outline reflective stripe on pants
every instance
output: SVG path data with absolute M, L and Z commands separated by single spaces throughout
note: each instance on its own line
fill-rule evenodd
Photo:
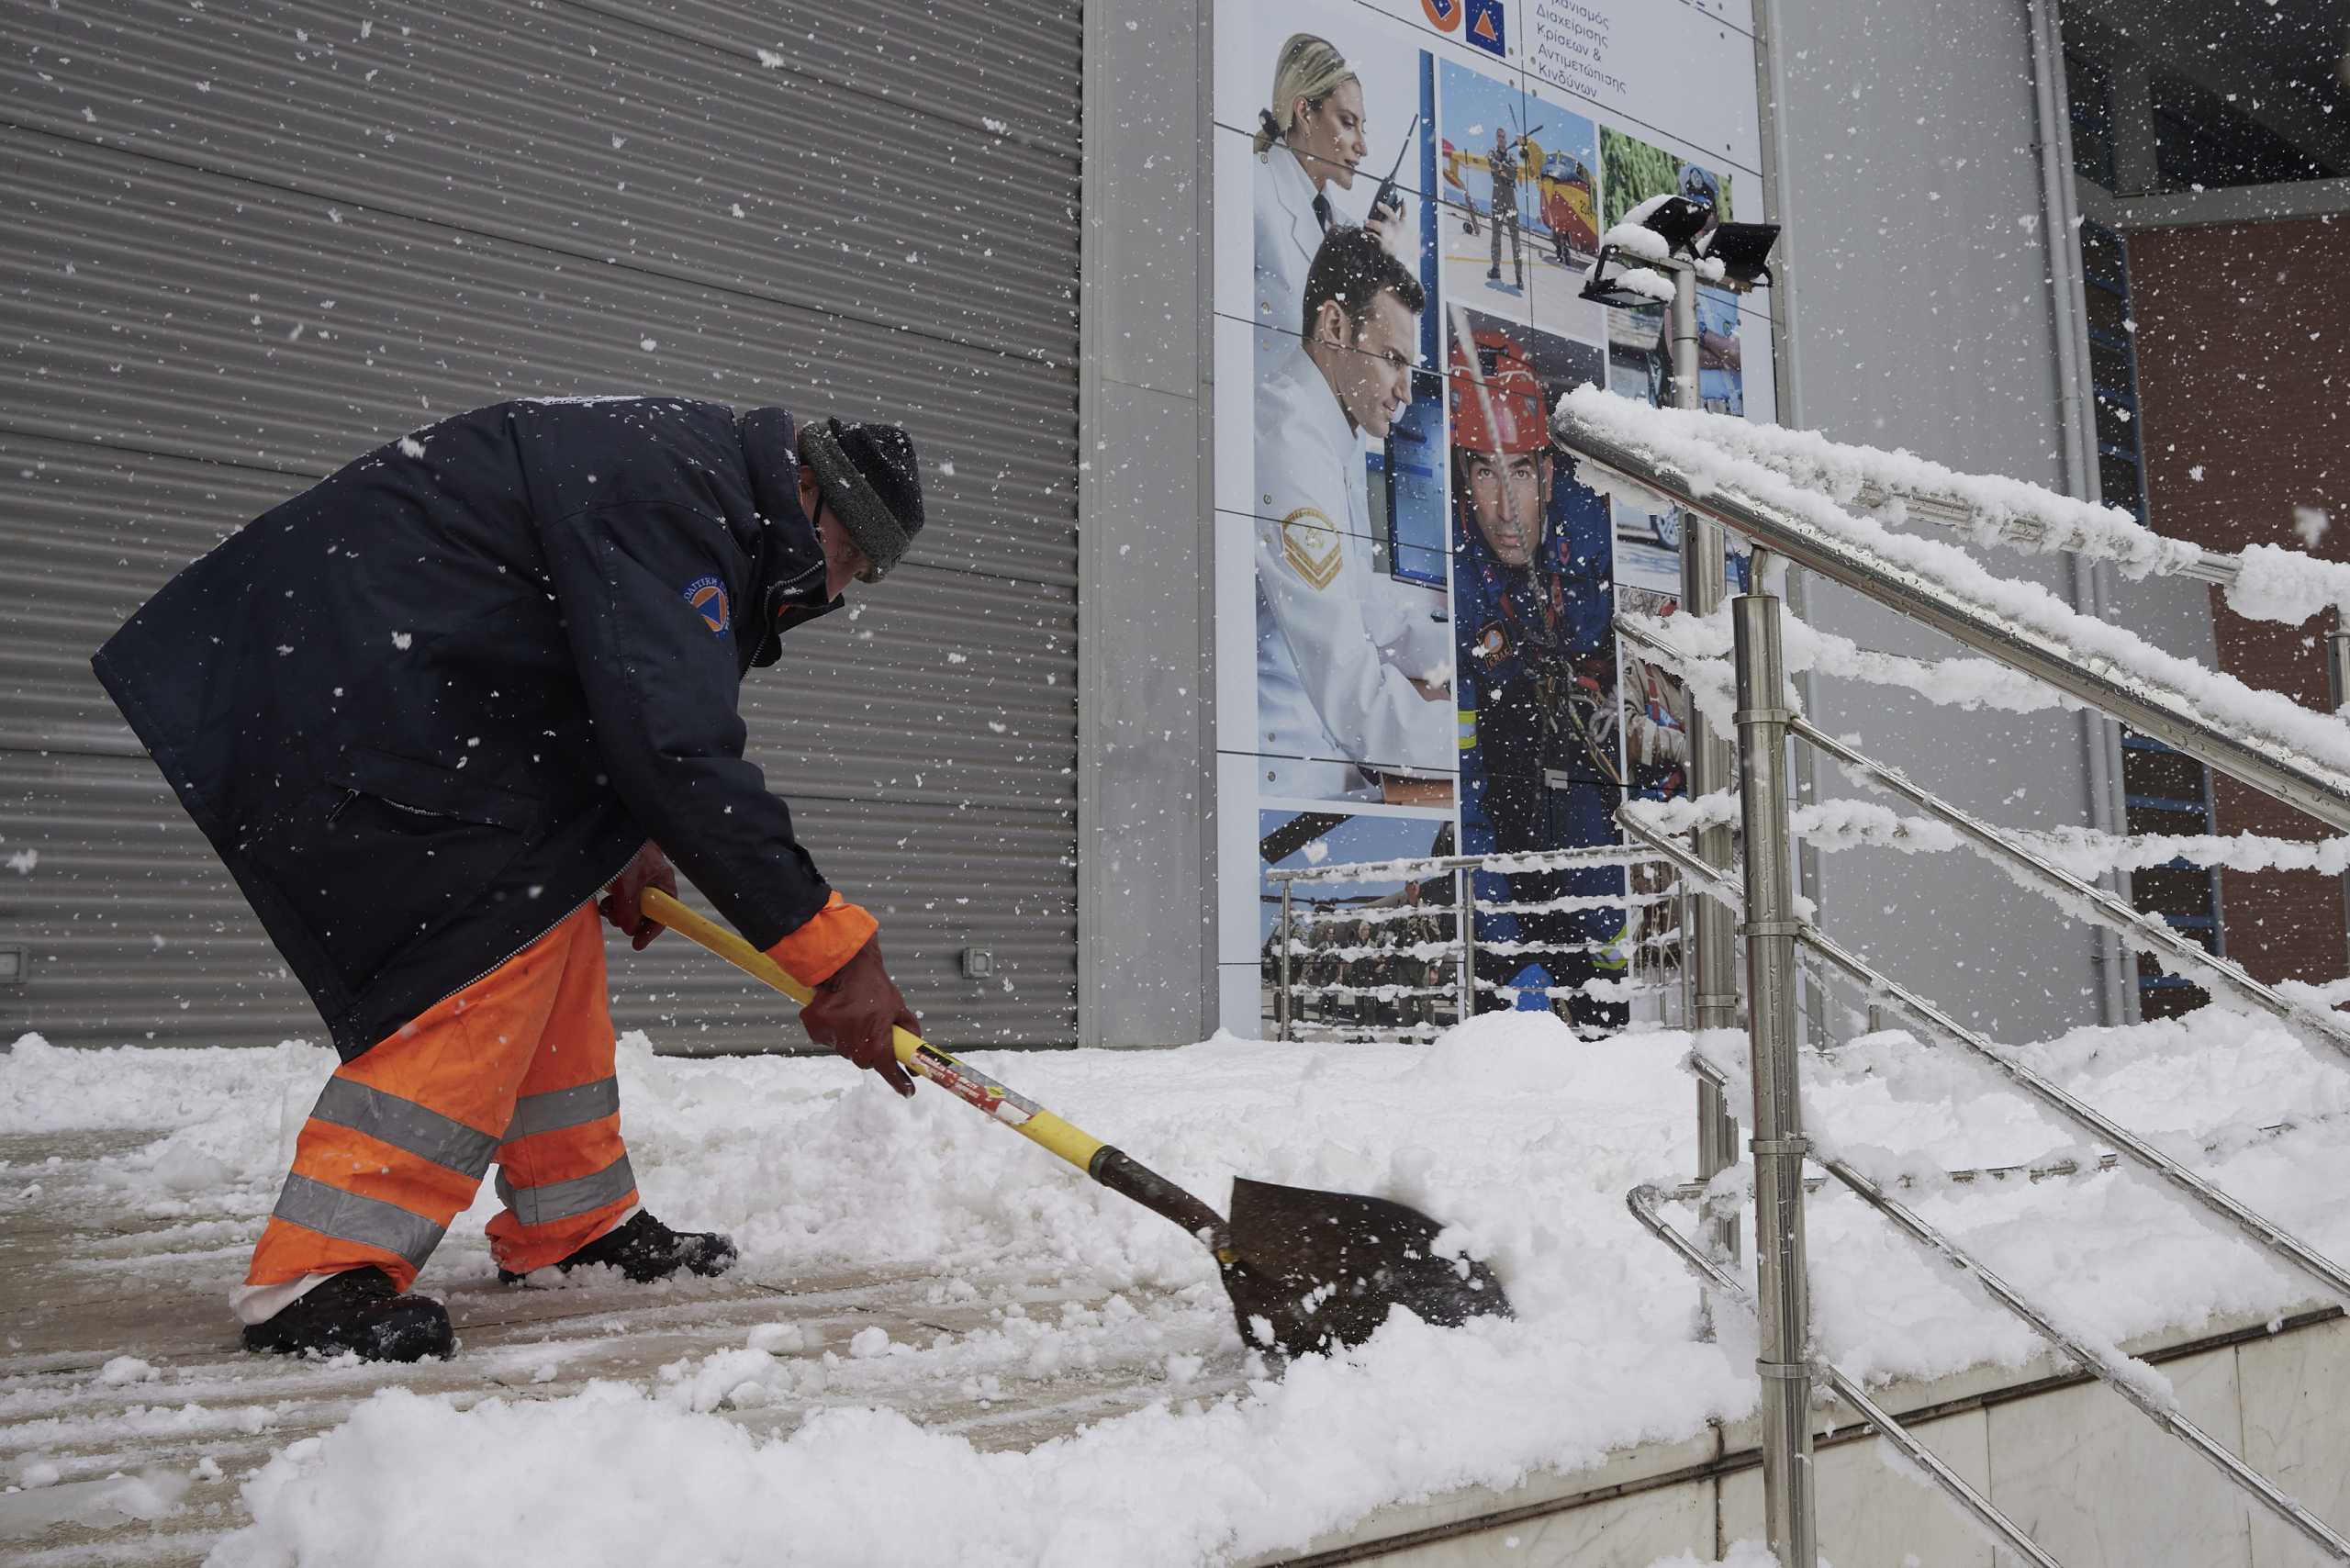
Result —
M 364 1265 L 381 1267 L 405 1290 L 455 1216 L 468 1207 L 492 1159 L 501 1164 L 498 1190 L 509 1207 L 488 1227 L 498 1266 L 520 1272 L 555 1262 L 612 1227 L 637 1201 L 621 1133 L 600 921 L 590 903 L 488 976 L 443 1002 L 336 1071 L 298 1139 L 294 1166 L 254 1254 L 246 1283 L 262 1286 Z

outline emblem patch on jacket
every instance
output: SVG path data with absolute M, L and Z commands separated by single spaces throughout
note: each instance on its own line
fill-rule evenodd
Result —
M 724 636 L 732 624 L 728 596 L 722 580 L 715 576 L 704 576 L 688 584 L 684 590 L 684 598 L 700 615 L 713 635 Z
M 1315 589 L 1326 588 L 1337 577 L 1342 565 L 1342 539 L 1339 532 L 1319 510 L 1304 506 L 1285 516 L 1281 522 L 1284 555 L 1289 565 Z

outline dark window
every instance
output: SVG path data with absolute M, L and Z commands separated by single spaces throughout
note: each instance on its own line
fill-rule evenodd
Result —
M 2130 510 L 2143 521 L 2145 517 L 2141 461 L 2144 437 L 2139 423 L 2133 338 L 2129 328 L 2129 282 L 2126 246 L 2120 233 L 2086 219 L 2077 227 L 2090 348 L 2089 379 L 2098 455 L 2099 496 L 2108 504 Z
M 2139 446 L 2134 410 L 2126 398 L 2111 395 L 2100 389 L 2094 398 L 2095 423 L 2099 449 L 2134 452 Z
M 2080 231 L 2080 246 L 2085 271 L 2091 280 L 2112 289 L 2126 290 L 2126 270 L 2121 240 L 2116 232 L 2098 224 L 2084 220 Z
M 2109 341 L 2127 342 L 2129 337 L 2128 314 L 2123 296 L 2116 291 L 2092 284 L 2085 290 L 2089 326 L 2092 332 L 2103 335 Z
M 2131 397 L 2134 382 L 2134 375 L 2130 354 L 2126 347 L 2110 344 L 2092 339 L 2090 355 L 2093 384 L 2100 393 L 2118 393 L 2126 398 Z
M 2338 169 L 2311 155 L 2222 96 L 2177 76 L 2158 73 L 2152 81 L 2152 105 L 2157 141 L 2158 188 L 2167 193 L 2339 177 Z
M 2123 780 L 2125 794 L 2125 831 L 2132 834 L 2198 835 L 2211 833 L 2209 771 L 2197 760 L 2125 729 L 2123 735 Z M 2217 874 L 2210 868 L 2177 861 L 2132 873 L 2132 903 L 2139 913 L 2157 917 L 2182 936 L 2213 954 L 2224 953 Z M 2210 1000 L 2206 991 L 2142 955 L 2136 963 L 2142 1014 L 2148 1018 L 2168 1017 L 2200 1007 Z
M 2138 738 L 2136 744 L 2125 753 L 2125 786 L 2129 793 L 2142 798 L 2201 801 L 2206 784 L 2204 767 L 2193 758 Z
M 2112 94 L 2110 73 L 2105 66 L 2068 47 L 2064 52 L 2075 170 L 2109 192 L 2114 189 L 2115 176 Z
M 2098 460 L 2100 497 L 2103 502 L 2143 517 L 2144 510 L 2139 467 L 2125 455 L 2101 454 Z

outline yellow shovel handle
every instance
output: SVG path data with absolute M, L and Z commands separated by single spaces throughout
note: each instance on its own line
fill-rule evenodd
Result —
M 936 1083 L 1090 1175 L 1103 1143 L 901 1027 L 893 1028 L 892 1043 L 897 1060 L 909 1071 Z M 750 943 L 658 889 L 646 888 L 641 897 L 641 911 L 805 1006 L 813 991 Z

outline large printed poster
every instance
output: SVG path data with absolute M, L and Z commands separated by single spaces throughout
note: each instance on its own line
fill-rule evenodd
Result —
M 1583 486 L 1548 436 L 1548 409 L 1583 382 L 1657 401 L 1672 396 L 1660 311 L 1607 308 L 1581 297 L 1607 228 L 1645 196 L 1673 190 L 1717 205 L 1757 189 L 1752 38 L 1738 0 L 1223 0 L 1215 21 L 1216 479 L 1219 946 L 1224 1025 L 1246 1033 L 1270 1016 L 1278 892 L 1266 869 L 1612 845 L 1623 798 L 1678 790 L 1685 701 L 1668 677 L 1617 652 L 1617 610 L 1673 613 L 1679 541 L 1672 518 L 1628 515 Z M 1549 1007 L 1595 1027 L 1621 1024 L 1625 1002 L 1590 982 L 1619 976 L 1645 936 L 1618 869 L 1480 874 L 1477 1005 Z M 1453 983 L 1431 946 L 1452 934 L 1449 879 L 1399 875 L 1299 890 L 1315 958 L 1292 957 L 1302 1004 L 1377 1029 L 1428 1027 L 1438 1013 L 1417 991 Z M 1702 399 L 1723 412 L 1769 411 L 1767 297 L 1708 294 L 1700 305 Z

